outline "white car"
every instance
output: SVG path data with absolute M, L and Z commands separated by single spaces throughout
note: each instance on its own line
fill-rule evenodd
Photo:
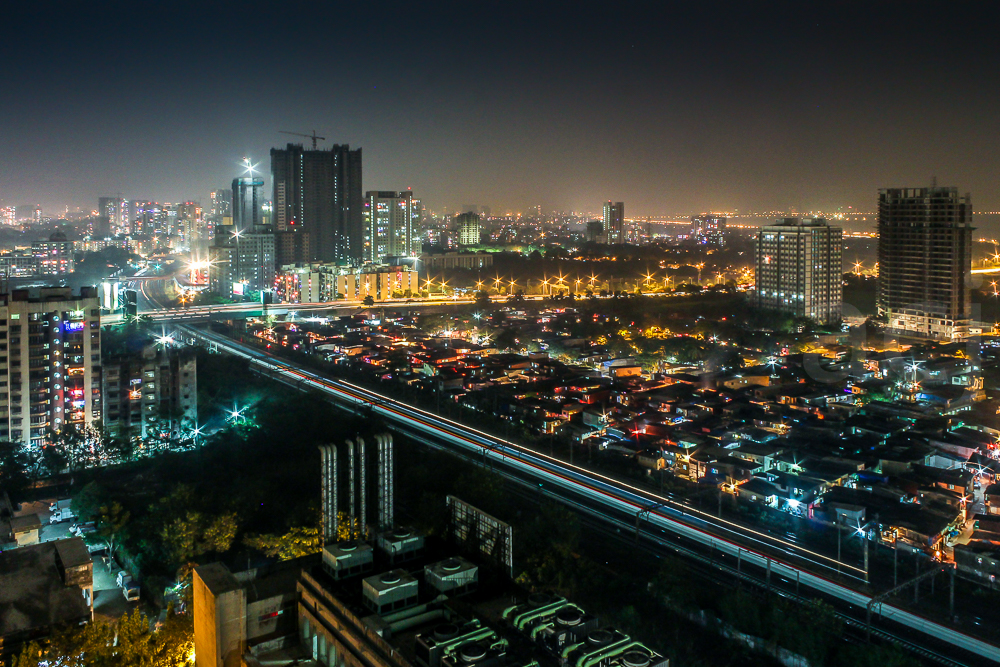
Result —
M 81 523 L 73 524 L 70 528 L 70 533 L 75 536 L 81 537 L 85 534 L 95 532 L 96 528 L 93 522 L 87 522 L 85 523 Z
M 116 585 L 119 587 L 124 587 L 132 582 L 132 577 L 126 570 L 122 570 L 118 572 L 116 579 Z
M 122 589 L 124 597 L 128 601 L 138 601 L 140 598 L 140 589 L 138 585 L 133 583 L 127 583 Z

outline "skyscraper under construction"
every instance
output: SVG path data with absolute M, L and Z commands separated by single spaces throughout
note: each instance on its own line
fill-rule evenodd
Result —
M 972 233 L 972 208 L 970 195 L 959 196 L 957 187 L 880 189 L 878 207 L 878 313 L 885 318 L 890 333 L 945 340 L 957 340 L 967 337 L 972 314 L 970 289 Z
M 363 246 L 363 225 L 362 156 L 360 148 L 353 150 L 347 145 L 334 145 L 329 149 L 306 149 L 300 144 L 289 144 L 283 149 L 271 149 L 271 170 L 273 189 L 273 211 L 276 233 L 288 235 L 293 241 L 298 236 L 307 238 L 307 242 L 294 244 L 304 256 L 296 261 L 344 261 L 354 263 L 361 259 Z

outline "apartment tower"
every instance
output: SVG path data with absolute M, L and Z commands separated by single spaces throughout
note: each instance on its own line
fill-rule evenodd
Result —
M 957 188 L 932 186 L 923 188 L 893 188 L 879 190 L 878 213 L 878 252 L 879 268 L 877 302 L 879 316 L 884 318 L 890 333 L 943 340 L 958 340 L 967 337 L 971 318 L 971 296 L 970 291 L 972 232 L 972 208 L 970 195 L 960 196 Z
M 624 202 L 612 202 L 609 200 L 604 204 L 603 217 L 603 225 L 608 244 L 624 244 L 626 241 L 624 217 Z
M 842 228 L 829 225 L 825 219 L 785 218 L 762 228 L 758 233 L 755 245 L 756 272 L 755 277 L 756 305 L 761 308 L 779 311 L 825 323 L 837 322 L 842 316 Z
M 353 150 L 347 145 L 334 145 L 329 149 L 306 149 L 300 144 L 289 144 L 283 149 L 270 149 L 275 231 L 279 234 L 290 232 L 308 235 L 308 241 L 288 244 L 308 254 L 297 261 L 355 262 L 363 256 L 363 227 L 362 154 L 360 148 Z
M 368 191 L 365 196 L 365 200 L 362 217 L 364 228 L 362 260 L 366 263 L 381 263 L 389 256 L 411 256 L 419 253 L 420 248 L 418 223 L 419 207 L 411 191 Z

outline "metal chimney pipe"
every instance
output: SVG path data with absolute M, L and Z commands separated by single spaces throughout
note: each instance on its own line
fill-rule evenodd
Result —
M 321 533 L 324 545 L 328 542 L 329 536 L 329 501 L 331 477 L 329 467 L 329 445 L 318 446 L 321 457 L 321 505 L 322 511 L 321 515 L 322 527 Z
M 339 510 L 338 506 L 339 484 L 338 457 L 337 447 L 334 445 L 329 445 L 331 456 L 332 483 L 330 489 L 330 519 L 328 523 L 329 539 L 334 542 L 338 541 L 339 529 Z
M 366 446 L 364 441 L 360 436 L 357 440 L 360 470 L 360 485 L 359 489 L 360 497 L 360 516 L 358 528 L 359 539 L 364 539 L 366 532 L 367 521 L 366 506 L 367 487 L 366 476 Z
M 380 532 L 388 529 L 386 522 L 386 483 L 385 472 L 386 456 L 384 436 L 380 434 L 375 436 L 378 449 L 378 517 L 378 529 Z
M 349 495 L 350 499 L 349 504 L 350 511 L 348 519 L 349 523 L 349 538 L 354 539 L 356 530 L 356 513 L 355 458 L 355 449 L 354 442 L 348 438 L 347 443 L 347 448 L 349 456 Z
M 387 498 L 386 513 L 386 530 L 391 529 L 394 525 L 394 445 L 391 433 L 385 435 L 387 459 L 386 468 L 386 494 Z

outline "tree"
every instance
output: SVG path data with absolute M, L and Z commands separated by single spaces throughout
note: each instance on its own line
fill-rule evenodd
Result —
M 67 457 L 60 449 L 53 445 L 49 445 L 41 447 L 41 459 L 40 464 L 46 475 L 53 476 L 59 474 L 66 468 L 67 462 Z
M 58 432 L 49 431 L 47 439 L 55 449 L 61 453 L 71 472 L 86 466 L 90 458 L 87 453 L 89 449 L 85 433 L 74 424 L 65 424 Z
M 96 522 L 99 516 L 101 508 L 109 502 L 109 496 L 105 488 L 95 481 L 88 482 L 72 499 L 71 506 L 73 511 L 76 516 L 83 521 L 92 521 Z
M 183 563 L 209 552 L 221 553 L 230 550 L 238 529 L 237 515 L 232 512 L 210 517 L 196 511 L 187 511 L 184 516 L 175 518 L 161 528 L 159 535 L 173 563 Z
M 109 553 L 113 555 L 118 544 L 122 533 L 127 525 L 131 516 L 129 512 L 125 510 L 119 502 L 114 501 L 100 507 L 95 521 L 96 530 L 90 539 L 98 540 L 107 546 Z
M 490 306 L 490 298 L 488 292 L 481 290 L 475 293 L 475 307 L 480 310 L 487 310 Z
M 370 295 L 366 295 L 363 300 L 362 302 L 365 307 L 372 307 L 374 304 L 374 300 L 372 296 Z
M 74 626 L 58 631 L 44 642 L 29 642 L 12 662 L 13 667 L 36 667 L 42 663 L 56 664 L 66 667 L 180 667 L 193 664 L 193 626 L 190 616 L 176 614 L 170 606 L 165 622 L 159 630 L 153 630 L 148 618 L 137 609 L 115 621 L 97 619 L 82 626 Z
M 0 488 L 13 495 L 19 492 L 28 486 L 30 481 L 29 470 L 32 462 L 24 447 L 20 444 L 3 439 L 0 443 Z
M 277 557 L 281 560 L 288 560 L 318 552 L 322 546 L 322 541 L 319 527 L 302 526 L 291 528 L 286 534 L 279 536 L 271 534 L 247 535 L 243 541 L 245 545 L 272 557 Z
M 515 347 L 517 343 L 515 330 L 511 328 L 506 328 L 497 332 L 494 337 L 494 346 L 499 350 L 505 350 Z

